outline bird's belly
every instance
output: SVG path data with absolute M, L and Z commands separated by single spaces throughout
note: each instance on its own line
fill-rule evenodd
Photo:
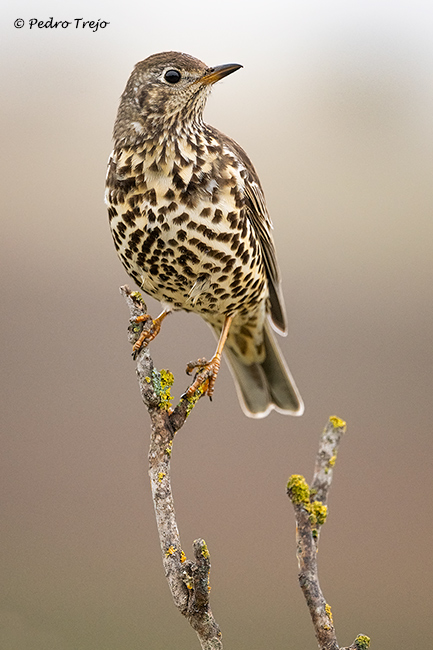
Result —
M 116 205 L 115 214 L 111 214 L 111 228 L 118 254 L 128 273 L 145 292 L 163 303 L 167 303 L 175 310 L 179 309 L 198 313 L 210 320 L 219 315 L 238 315 L 246 319 L 267 299 L 268 291 L 261 249 L 251 229 L 248 219 L 230 205 L 220 201 L 216 206 L 210 201 L 197 201 L 193 209 L 169 202 L 159 206 L 141 202 L 138 209 L 133 209 L 130 201 Z

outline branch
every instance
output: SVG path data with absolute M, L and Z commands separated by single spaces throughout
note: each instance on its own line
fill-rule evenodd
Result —
M 204 540 L 198 539 L 193 543 L 194 561 L 188 560 L 182 549 L 179 532 L 176 521 L 170 474 L 170 464 L 173 441 L 176 432 L 182 427 L 195 404 L 204 392 L 200 388 L 192 398 L 183 397 L 173 411 L 171 407 L 170 389 L 173 383 L 173 375 L 168 371 L 156 371 L 148 347 L 143 347 L 136 355 L 136 369 L 141 395 L 151 419 L 151 437 L 149 453 L 149 474 L 162 555 L 164 570 L 175 605 L 187 619 L 196 632 L 203 650 L 222 650 L 221 632 L 214 618 L 210 607 L 209 592 L 210 555 Z M 133 343 L 137 340 L 142 328 L 151 327 L 152 322 L 151 318 L 137 325 L 136 318 L 145 313 L 146 307 L 137 291 L 132 293 L 126 285 L 120 288 L 130 310 L 129 342 Z
M 164 570 L 175 605 L 187 619 L 196 632 L 203 650 L 222 650 L 221 632 L 212 614 L 209 597 L 210 554 L 203 539 L 196 539 L 193 544 L 194 561 L 188 560 L 182 548 L 176 520 L 171 485 L 170 464 L 173 441 L 176 433 L 183 425 L 194 406 L 203 394 L 203 389 L 199 388 L 192 397 L 182 396 L 177 406 L 172 410 L 170 390 L 173 383 L 173 374 L 166 370 L 156 371 L 147 346 L 135 353 L 137 375 L 142 398 L 151 419 L 151 437 L 149 453 L 149 474 L 162 555 Z M 326 602 L 319 584 L 317 565 L 318 544 L 321 526 L 325 523 L 327 512 L 326 504 L 339 444 L 342 436 L 346 429 L 346 424 L 338 418 L 331 417 L 321 437 L 312 483 L 309 487 L 303 476 L 294 475 L 288 480 L 287 491 L 294 507 L 297 526 L 297 556 L 299 568 L 299 582 L 307 602 L 320 650 L 366 650 L 371 642 L 367 636 L 359 635 L 350 647 L 339 649 L 330 607 Z M 127 285 L 120 288 L 130 310 L 129 342 L 135 343 L 143 329 L 152 330 L 153 322 L 150 316 L 137 322 L 137 317 L 145 315 L 146 307 L 138 292 L 131 292 Z
M 331 417 L 328 422 L 322 434 L 317 455 L 313 479 L 310 487 L 301 475 L 291 475 L 287 485 L 287 493 L 293 504 L 296 520 L 297 557 L 299 569 L 298 579 L 309 609 L 320 650 L 366 650 L 370 644 L 369 636 L 358 635 L 353 644 L 348 647 L 340 649 L 338 644 L 330 606 L 326 602 L 319 584 L 317 561 L 318 544 L 321 526 L 326 522 L 327 508 L 326 503 L 333 476 L 333 471 L 341 438 L 346 430 L 346 423 L 337 417 Z

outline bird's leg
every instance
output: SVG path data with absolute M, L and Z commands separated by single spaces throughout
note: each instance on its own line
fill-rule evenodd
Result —
M 186 392 L 186 397 L 191 397 L 200 386 L 207 384 L 204 393 L 210 397 L 212 397 L 217 376 L 220 366 L 222 353 L 233 317 L 226 316 L 220 336 L 215 354 L 211 360 L 201 359 L 195 362 L 190 362 L 187 366 L 186 373 L 190 374 L 195 367 L 199 370 L 193 383 Z
M 156 319 L 152 319 L 149 314 L 143 314 L 138 316 L 134 321 L 134 323 L 141 323 L 151 319 L 151 325 L 149 329 L 143 329 L 138 339 L 133 346 L 133 356 L 140 350 L 143 345 L 147 345 L 156 337 L 159 332 L 161 328 L 161 323 L 170 312 L 169 310 L 164 310 Z

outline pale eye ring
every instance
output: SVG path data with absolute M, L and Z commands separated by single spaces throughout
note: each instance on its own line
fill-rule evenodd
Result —
M 178 70 L 174 69 L 169 69 L 171 70 L 167 70 L 164 76 L 165 81 L 169 83 L 170 84 L 175 84 L 179 82 L 181 78 L 181 74 Z

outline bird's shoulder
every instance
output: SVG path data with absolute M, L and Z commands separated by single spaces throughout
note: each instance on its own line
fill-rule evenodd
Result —
M 247 179 L 249 183 L 253 182 L 257 185 L 263 195 L 263 192 L 259 178 L 252 162 L 242 147 L 234 140 L 214 127 L 206 124 L 206 132 L 225 149 L 230 151 L 247 173 Z

